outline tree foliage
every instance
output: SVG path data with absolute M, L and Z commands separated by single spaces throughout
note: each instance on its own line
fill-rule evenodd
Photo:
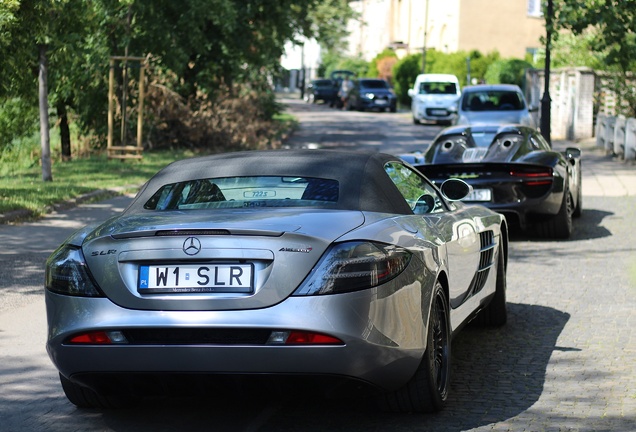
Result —
M 69 109 L 83 131 L 104 135 L 107 113 L 109 57 L 126 55 L 152 58 L 149 81 L 168 90 L 194 109 L 213 106 L 216 99 L 248 94 L 251 101 L 257 95 L 259 116 L 271 116 L 275 109 L 269 83 L 278 72 L 285 43 L 303 37 L 315 37 L 325 47 L 337 48 L 346 32 L 346 21 L 355 16 L 346 0 L 155 0 L 151 1 L 131 0 L 2 0 L 0 7 L 0 99 L 17 97 L 37 107 L 37 47 L 46 44 L 49 62 L 49 89 L 51 107 L 63 112 Z M 134 82 L 138 68 L 130 73 Z
M 608 71 L 614 71 L 613 88 L 620 100 L 626 102 L 628 106 L 626 114 L 632 117 L 636 112 L 636 91 L 633 85 L 626 85 L 633 78 L 633 74 L 636 69 L 636 0 L 555 0 L 554 29 L 570 29 L 575 35 L 584 35 L 592 53 Z
M 394 50 L 388 48 L 378 54 L 375 58 L 371 60 L 369 67 L 368 74 L 369 77 L 381 78 L 392 82 L 393 76 L 392 70 L 394 65 L 397 63 L 398 59 L 397 55 Z
M 516 59 L 500 59 L 491 63 L 487 70 L 485 77 L 487 83 L 492 84 L 496 84 L 500 83 L 505 84 L 515 84 L 522 88 L 525 88 L 525 73 L 526 69 L 533 68 L 531 64 L 524 60 Z
M 412 87 L 418 74 L 421 74 L 422 57 L 422 53 L 412 54 L 405 57 L 396 63 L 393 69 L 393 79 L 394 89 L 398 98 L 398 101 L 403 104 L 410 104 L 410 98 L 408 95 L 408 89 Z

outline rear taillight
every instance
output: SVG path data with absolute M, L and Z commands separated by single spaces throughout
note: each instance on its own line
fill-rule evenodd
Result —
M 80 248 L 68 245 L 63 245 L 50 255 L 46 263 L 45 280 L 45 287 L 50 291 L 57 293 L 66 295 L 92 297 L 102 297 L 103 295 L 94 282 L 88 270 L 84 257 Z
M 509 174 L 513 177 L 521 179 L 523 183 L 529 186 L 536 186 L 549 185 L 553 183 L 553 171 L 550 167 L 545 169 L 539 169 L 530 171 L 528 170 L 511 170 Z
M 295 296 L 305 296 L 331 294 L 350 292 L 374 287 L 387 282 L 396 277 L 407 267 L 412 255 L 408 250 L 397 246 L 365 241 L 353 241 L 334 245 L 328 250 L 308 277 L 294 293 Z

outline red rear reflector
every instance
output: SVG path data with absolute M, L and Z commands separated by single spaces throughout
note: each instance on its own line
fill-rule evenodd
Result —
M 106 332 L 102 331 L 96 331 L 98 332 L 93 332 L 76 335 L 69 340 L 70 343 L 83 344 L 112 344 L 111 340 Z
M 336 344 L 343 345 L 344 343 L 337 338 L 327 335 L 309 332 L 295 331 L 291 331 L 285 343 L 285 344 L 290 345 L 331 345 Z

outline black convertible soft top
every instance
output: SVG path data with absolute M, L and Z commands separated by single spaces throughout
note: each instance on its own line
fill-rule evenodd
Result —
M 160 171 L 145 184 L 125 213 L 137 213 L 144 212 L 144 205 L 163 185 L 198 179 L 207 179 L 227 177 L 252 176 L 310 177 L 337 180 L 339 184 L 339 197 L 336 208 L 343 210 L 355 210 L 402 214 L 412 214 L 412 211 L 383 168 L 388 161 L 403 164 L 402 160 L 394 156 L 382 153 L 363 151 L 331 150 L 266 150 L 228 153 L 181 160 L 172 163 Z

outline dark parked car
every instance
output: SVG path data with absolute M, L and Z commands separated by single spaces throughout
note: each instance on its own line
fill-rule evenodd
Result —
M 478 126 L 456 126 L 445 129 L 436 138 L 424 154 L 411 154 L 401 156 L 438 185 L 448 178 L 461 178 L 473 186 L 473 192 L 463 201 L 479 203 L 505 215 L 511 224 L 517 223 L 523 230 L 532 225 L 544 237 L 567 239 L 572 231 L 572 217 L 580 217 L 582 209 L 581 152 L 578 148 L 568 148 L 563 152 L 555 151 L 534 128 L 518 125 L 482 125 Z
M 308 85 L 304 97 L 306 102 L 311 103 L 315 103 L 320 101 L 331 104 L 336 97 L 337 91 L 338 90 L 333 81 L 334 80 L 323 78 L 312 79 Z
M 382 79 L 370 78 L 361 78 L 354 81 L 353 88 L 349 95 L 349 99 L 347 109 L 364 111 L 365 110 L 375 110 L 396 112 L 397 108 L 397 97 L 387 81 Z
M 217 390 L 209 384 L 222 380 L 293 377 L 294 384 L 313 377 L 333 390 L 347 383 L 377 398 L 384 409 L 403 412 L 441 410 L 450 391 L 451 337 L 473 318 L 495 327 L 506 323 L 506 275 L 508 236 L 505 217 L 482 206 L 470 206 L 454 200 L 464 197 L 471 189 L 464 181 L 452 179 L 437 188 L 419 172 L 395 156 L 380 153 L 333 150 L 274 150 L 220 154 L 174 162 L 150 179 L 123 214 L 84 228 L 65 241 L 47 260 L 45 290 L 48 331 L 47 351 L 60 374 L 61 386 L 70 401 L 80 407 L 115 407 L 131 403 L 143 395 L 170 394 L 174 388 Z

